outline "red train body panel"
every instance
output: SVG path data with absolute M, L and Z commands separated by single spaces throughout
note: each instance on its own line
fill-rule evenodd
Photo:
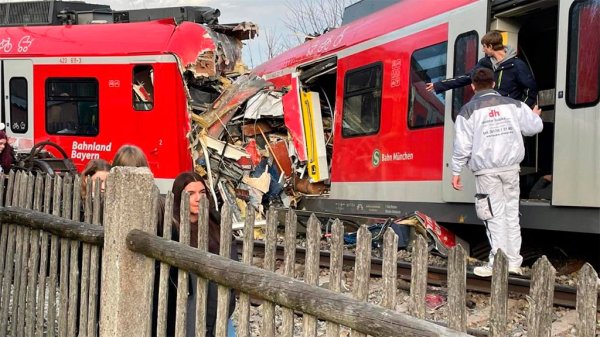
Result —
M 388 108 L 381 111 L 380 130 L 374 135 L 361 137 L 343 138 L 340 132 L 334 133 L 334 154 L 332 160 L 332 183 L 370 181 L 406 181 L 441 180 L 442 176 L 443 141 L 443 125 L 433 128 L 409 129 L 406 118 L 401 118 L 407 110 L 408 97 L 402 87 L 394 84 L 391 73 L 384 72 L 381 105 Z M 352 69 L 382 60 L 384 69 L 391 69 L 393 63 L 400 63 L 399 74 L 393 74 L 406 79 L 409 75 L 410 68 L 403 65 L 409 64 L 410 55 L 402 50 L 416 50 L 426 46 L 444 41 L 447 34 L 447 27 L 443 25 L 419 33 L 401 40 L 392 42 L 358 53 L 353 56 L 338 61 L 338 74 L 343 74 Z M 336 101 L 343 102 L 343 77 L 339 76 Z M 381 152 L 381 163 L 374 167 L 372 160 L 374 150 Z M 336 118 L 335 129 L 341 130 L 341 118 Z M 342 116 L 342 108 L 339 104 L 336 108 L 336 116 Z M 431 98 L 433 94 L 427 93 L 423 85 L 421 89 L 425 97 Z M 350 165 L 353 170 L 347 170 Z
M 383 10 L 379 11 L 345 26 L 339 28 L 320 37 L 275 57 L 267 62 L 255 68 L 254 72 L 262 74 L 272 74 L 287 68 L 307 63 L 340 50 L 348 49 L 361 43 L 375 39 L 401 28 L 420 23 L 438 15 L 446 15 L 451 11 L 474 2 L 478 0 L 427 1 L 411 0 L 404 0 Z
M 176 54 L 185 66 L 195 62 L 199 52 L 205 49 L 214 49 L 215 44 L 207 29 L 201 25 L 185 21 L 177 26 L 172 18 L 154 21 L 120 24 L 63 25 L 59 26 L 22 26 L 1 28 L 4 45 L 2 52 L 3 57 L 39 57 L 84 56 L 109 57 L 135 55 L 157 55 L 169 53 Z M 69 60 L 62 60 L 63 63 L 69 63 Z
M 160 187 L 165 190 L 177 173 L 192 169 L 192 158 L 187 134 L 191 128 L 189 116 L 192 112 L 185 74 L 196 79 L 215 80 L 224 75 L 226 69 L 217 62 L 225 57 L 216 50 L 217 39 L 226 40 L 225 34 L 216 33 L 206 26 L 189 22 L 175 23 L 173 18 L 139 23 L 21 27 L 0 28 L 0 59 L 3 65 L 2 88 L 5 98 L 2 107 L 2 121 L 6 123 L 9 136 L 16 140 L 17 149 L 26 149 L 39 142 L 48 140 L 62 146 L 80 171 L 90 159 L 102 158 L 110 161 L 119 147 L 125 144 L 135 144 L 143 149 Z M 228 67 L 233 67 L 238 60 L 232 57 Z M 64 127 L 70 122 L 76 125 L 71 129 Z M 60 106 L 60 113 L 54 113 L 54 106 Z M 235 43 L 232 50 L 241 46 Z

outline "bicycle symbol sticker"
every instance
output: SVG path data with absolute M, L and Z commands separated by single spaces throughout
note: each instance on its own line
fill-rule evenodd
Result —
M 21 38 L 18 44 L 18 52 L 23 53 L 27 52 L 29 48 L 32 44 L 34 40 L 28 35 Z
M 26 53 L 31 46 L 34 40 L 35 39 L 32 39 L 30 35 L 27 35 L 22 37 L 19 41 L 17 45 L 17 52 L 22 53 Z M 7 53 L 11 52 L 13 48 L 13 44 L 10 37 L 6 37 L 8 38 L 2 38 L 2 40 L 0 40 L 0 51 Z
M 5 51 L 3 52 L 7 53 L 11 51 L 13 46 L 10 38 L 3 38 L 0 42 L 0 50 Z

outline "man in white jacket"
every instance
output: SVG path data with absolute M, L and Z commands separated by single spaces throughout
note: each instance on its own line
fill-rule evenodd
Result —
M 478 217 L 484 221 L 491 247 L 488 265 L 474 268 L 474 273 L 479 276 L 488 277 L 492 275 L 492 267 L 495 254 L 499 248 L 507 255 L 510 273 L 521 274 L 522 255 L 520 255 L 521 237 L 519 221 L 519 179 L 520 163 L 524 157 L 524 148 L 522 136 L 532 136 L 542 131 L 541 110 L 536 106 L 532 109 L 524 103 L 508 97 L 503 97 L 494 90 L 494 76 L 491 70 L 481 67 L 472 74 L 472 85 L 475 95 L 461 110 L 456 119 L 454 149 L 452 160 L 453 177 L 452 184 L 457 191 L 462 189 L 460 174 L 464 166 L 468 164 L 476 179 L 476 208 Z

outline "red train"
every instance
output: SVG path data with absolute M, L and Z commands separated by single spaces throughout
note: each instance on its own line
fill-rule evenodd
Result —
M 437 95 L 425 90 L 425 83 L 464 74 L 484 55 L 480 53 L 480 37 L 491 28 L 503 31 L 507 44 L 519 49 L 520 55 L 530 66 L 540 88 L 539 105 L 543 108 L 544 130 L 539 136 L 526 140 L 527 155 L 522 165 L 522 227 L 600 234 L 600 50 L 596 46 L 600 45 L 600 0 L 524 1 L 451 0 L 445 1 L 404 0 L 342 26 L 271 59 L 252 71 L 280 87 L 291 90 L 282 98 L 286 126 L 294 142 L 293 156 L 307 169 L 312 181 L 330 182 L 330 194 L 326 197 L 307 197 L 302 205 L 306 209 L 341 213 L 386 216 L 419 210 L 442 222 L 480 224 L 473 211 L 474 182 L 472 177 L 463 177 L 466 181 L 464 191 L 455 191 L 451 185 L 450 161 L 453 143 L 453 117 L 472 94 L 469 86 Z M 532 184 L 544 174 L 553 174 L 552 200 L 533 200 L 527 197 Z M 319 116 L 319 120 L 332 120 L 332 127 L 319 125 L 315 119 L 307 119 L 306 106 Z
M 80 171 L 90 159 L 99 158 L 110 160 L 122 144 L 136 144 L 144 150 L 159 187 L 164 191 L 170 189 L 174 176 L 193 167 L 187 135 L 190 129 L 190 114 L 206 109 L 219 93 L 219 86 L 225 74 L 233 72 L 240 59 L 241 40 L 255 36 L 256 27 L 241 27 L 234 32 L 223 25 L 219 31 L 208 26 L 190 22 L 176 23 L 173 18 L 146 22 L 69 25 L 0 27 L 0 49 L 2 104 L 1 119 L 7 126 L 7 133 L 15 142 L 17 149 L 30 149 L 35 142 L 48 141 L 59 144 Z

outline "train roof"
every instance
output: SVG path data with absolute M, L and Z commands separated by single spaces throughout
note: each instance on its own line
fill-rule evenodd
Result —
M 348 48 L 377 37 L 445 13 L 473 3 L 479 0 L 457 0 L 449 1 L 427 0 L 404 0 L 397 3 L 324 34 L 308 42 L 302 44 L 279 55 L 257 67 L 253 71 L 258 74 L 271 74 L 293 66 L 301 65 L 333 53 L 339 50 Z
M 48 26 L 25 26 L 0 28 L 0 57 L 36 57 L 93 56 L 98 57 L 111 56 L 151 55 L 172 53 L 177 55 L 184 64 L 194 63 L 200 51 L 214 49 L 215 45 L 209 28 L 199 24 L 190 22 L 183 22 L 177 25 L 174 19 L 162 19 L 146 22 Z

